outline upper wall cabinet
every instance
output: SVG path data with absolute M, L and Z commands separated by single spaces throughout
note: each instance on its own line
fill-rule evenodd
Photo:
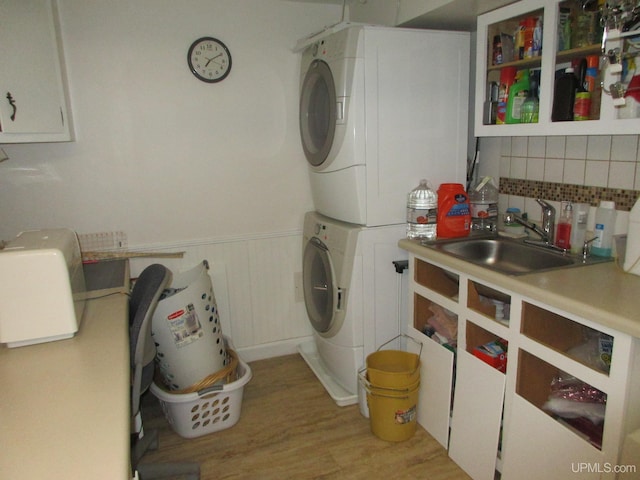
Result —
M 62 68 L 62 58 L 57 26 L 57 12 L 53 0 L 0 0 L 0 46 L 0 58 L 2 66 L 0 70 L 0 143 L 58 142 L 71 140 L 70 119 Z
M 637 134 L 640 130 L 638 115 L 638 104 L 633 97 L 634 88 L 629 85 L 636 67 L 637 43 L 640 33 L 621 38 L 617 30 L 606 27 L 603 42 L 602 12 L 583 10 L 576 0 L 523 0 L 478 17 L 475 117 L 475 136 L 529 136 Z

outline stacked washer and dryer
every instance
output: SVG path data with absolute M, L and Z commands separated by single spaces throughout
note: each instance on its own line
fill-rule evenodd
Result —
M 313 340 L 299 345 L 298 350 L 338 405 L 348 405 L 358 402 L 357 372 L 364 364 L 367 355 L 406 330 L 407 306 L 406 289 L 407 277 L 394 267 L 394 262 L 407 259 L 407 254 L 396 245 L 406 234 L 406 195 L 424 177 L 436 187 L 443 182 L 464 182 L 466 174 L 470 34 L 347 24 L 341 28 L 310 38 L 301 53 L 300 130 L 304 152 L 308 162 L 311 188 L 315 211 L 306 213 L 303 231 L 303 285 L 306 310 L 313 329 Z

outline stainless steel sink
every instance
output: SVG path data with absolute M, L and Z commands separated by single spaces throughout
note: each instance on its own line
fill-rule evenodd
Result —
M 605 262 L 612 259 L 600 257 L 589 256 L 585 259 L 580 255 L 573 255 L 553 250 L 551 248 L 532 245 L 519 240 L 493 236 L 491 237 L 469 237 L 460 239 L 440 240 L 421 243 L 426 247 L 431 248 L 480 266 L 509 275 L 519 275 L 561 268 L 573 267 Z

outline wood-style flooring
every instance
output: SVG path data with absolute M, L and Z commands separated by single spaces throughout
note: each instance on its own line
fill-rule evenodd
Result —
M 226 479 L 300 479 L 410 479 L 453 480 L 470 478 L 447 456 L 447 452 L 419 424 L 416 433 L 411 439 L 396 444 L 380 440 L 371 433 L 369 420 L 361 415 L 357 405 L 338 408 L 301 357 L 297 355 L 289 355 L 250 363 L 254 378 L 245 386 L 240 420 L 231 428 L 192 439 L 183 439 L 173 432 L 164 417 L 158 402 L 150 393 L 145 394 L 142 405 L 145 428 L 158 428 L 160 435 L 160 448 L 144 457 L 143 462 L 197 461 L 201 463 L 201 480 Z

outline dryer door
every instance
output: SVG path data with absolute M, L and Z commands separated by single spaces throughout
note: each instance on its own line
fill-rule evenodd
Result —
M 305 304 L 312 327 L 320 334 L 326 334 L 332 328 L 338 304 L 339 293 L 335 281 L 334 271 L 328 249 L 321 240 L 313 236 L 306 245 L 303 258 L 303 287 Z
M 301 91 L 299 121 L 303 149 L 308 162 L 315 167 L 320 166 L 326 159 L 331 149 L 334 139 L 336 124 L 336 93 L 334 80 L 330 68 L 324 61 L 314 60 L 310 65 L 304 79 Z

